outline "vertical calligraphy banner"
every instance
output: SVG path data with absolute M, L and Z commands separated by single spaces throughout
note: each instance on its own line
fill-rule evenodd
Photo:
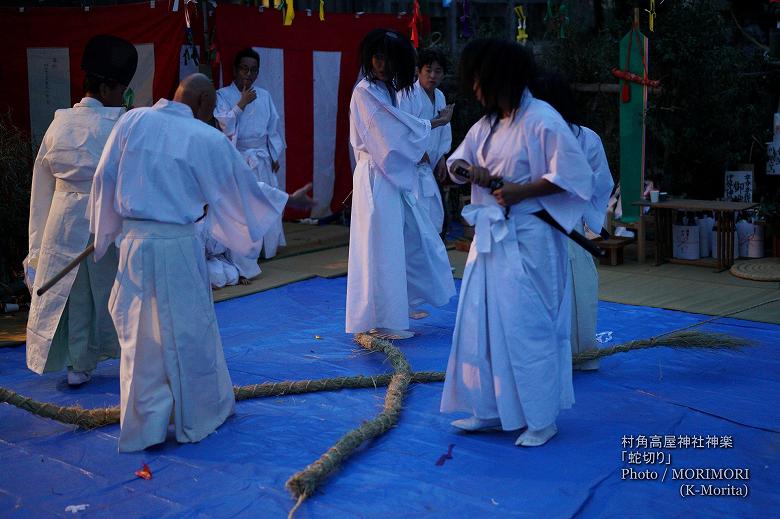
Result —
M 154 103 L 153 90 L 153 86 L 155 70 L 154 44 L 150 43 L 144 44 L 136 44 L 135 46 L 138 52 L 138 64 L 136 72 L 128 87 L 134 92 L 134 107 L 150 106 Z
M 70 87 L 70 69 L 69 48 L 27 48 L 27 67 L 29 98 L 29 108 L 31 133 L 34 150 L 38 147 L 47 129 L 53 118 L 55 110 L 71 106 Z

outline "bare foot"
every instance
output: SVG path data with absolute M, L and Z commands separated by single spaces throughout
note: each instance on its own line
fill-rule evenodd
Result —
M 240 277 L 239 280 L 239 284 L 242 285 L 249 285 L 253 282 L 249 279 L 244 277 Z
M 430 315 L 428 311 L 422 310 L 411 310 L 409 313 L 409 318 L 417 320 L 422 319 L 427 317 Z

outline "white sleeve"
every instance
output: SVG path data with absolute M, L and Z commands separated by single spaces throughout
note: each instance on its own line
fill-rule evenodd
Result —
M 124 116 L 114 127 L 106 142 L 94 176 L 87 212 L 90 223 L 90 232 L 94 235 L 95 251 L 94 255 L 95 261 L 99 260 L 121 232 L 122 218 L 116 210 L 116 191 L 118 170 L 125 142 L 123 130 L 128 118 Z
M 32 180 L 30 207 L 30 216 L 28 229 L 29 241 L 28 256 L 22 261 L 25 274 L 25 281 L 29 288 L 32 289 L 40 253 L 40 248 L 52 202 L 56 180 L 46 158 L 48 147 L 48 136 L 45 136 L 42 142 L 34 164 Z
M 278 113 L 269 94 L 268 98 L 269 110 L 270 115 L 267 127 L 267 131 L 269 147 L 269 153 L 273 161 L 278 161 L 286 146 L 285 142 L 280 130 L 280 119 Z
M 460 145 L 456 149 L 450 156 L 447 161 L 447 168 L 452 181 L 459 184 L 464 184 L 466 181 L 450 172 L 450 168 L 456 160 L 462 160 L 466 162 L 470 165 L 474 165 L 477 163 L 476 156 L 478 141 L 477 135 L 480 127 L 484 122 L 484 118 L 478 121 L 470 128 Z
M 430 121 L 418 118 L 390 105 L 383 103 L 369 92 L 362 88 L 355 88 L 351 105 L 351 117 L 356 118 L 355 125 L 362 141 L 374 163 L 386 178 L 400 189 L 409 191 L 416 185 L 417 179 L 414 167 L 426 153 L 431 129 Z
M 201 163 L 193 162 L 193 170 L 209 206 L 210 228 L 211 237 L 238 254 L 245 255 L 257 248 L 262 237 L 283 211 L 288 198 L 286 193 L 265 184 L 256 182 L 243 157 L 224 137 L 213 134 L 217 140 L 206 142 L 199 146 Z
M 225 97 L 218 92 L 217 95 L 217 101 L 214 113 L 214 116 L 222 130 L 231 142 L 235 143 L 237 135 L 238 123 L 243 111 L 237 104 L 233 105 Z

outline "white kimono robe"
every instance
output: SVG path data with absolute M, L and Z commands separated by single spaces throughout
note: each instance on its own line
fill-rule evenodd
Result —
M 452 143 L 451 126 L 449 124 L 432 129 L 427 146 L 428 160 L 419 162 L 416 167 L 419 181 L 413 192 L 422 211 L 428 214 L 437 232 L 441 233 L 443 227 L 444 215 L 443 205 L 438 185 L 434 176 L 433 169 L 441 158 L 449 151 Z M 435 103 L 432 102 L 418 80 L 409 92 L 399 92 L 397 96 L 399 108 L 419 118 L 429 120 L 435 118 L 441 110 L 445 108 L 446 102 L 444 95 L 439 89 L 435 89 Z
M 463 411 L 482 419 L 500 418 L 502 429 L 513 430 L 526 426 L 535 431 L 553 424 L 560 409 L 573 405 L 570 334 L 571 304 L 566 236 L 530 213 L 544 208 L 568 231 L 580 220 L 592 193 L 592 176 L 583 174 L 589 167 L 572 132 L 558 114 L 546 103 L 535 100 L 527 90 L 514 116 L 493 122 L 485 116 L 471 128 L 463 142 L 449 159 L 449 163 L 457 159 L 484 167 L 507 182 L 525 183 L 544 178 L 562 188 L 563 192 L 524 201 L 511 207 L 508 218 L 488 189 L 472 185 L 471 204 L 463 209 L 463 217 L 476 227 L 464 274 L 441 404 L 441 412 Z
M 37 290 L 84 250 L 90 242 L 89 222 L 86 212 L 93 176 L 105 143 L 115 123 L 124 112 L 124 108 L 104 107 L 97 99 L 85 97 L 71 109 L 57 110 L 52 123 L 46 132 L 34 165 L 29 226 L 29 254 L 25 261 L 28 285 L 33 296 L 27 326 L 27 366 L 35 372 L 58 371 L 69 365 L 76 371 L 92 371 L 100 358 L 119 357 L 119 346 L 113 324 L 108 313 L 108 299 L 117 264 L 116 250 L 113 246 L 99 263 L 91 257 L 74 269 L 42 296 L 37 296 Z
M 445 305 L 456 292 L 445 248 L 428 216 L 420 210 L 412 193 L 419 181 L 414 167 L 426 151 L 430 132 L 430 122 L 415 117 L 393 106 L 394 99 L 383 84 L 362 79 L 354 88 L 350 105 L 350 140 L 357 162 L 353 178 L 353 201 L 351 217 L 346 309 L 346 333 L 360 333 L 374 328 L 409 329 L 409 308 L 426 302 L 438 306 Z
M 195 119 L 189 106 L 163 99 L 152 107 L 132 110 L 114 127 L 96 171 L 89 208 L 90 228 L 95 236 L 96 258 L 100 258 L 115 238 L 119 244 L 119 266 L 108 306 L 121 344 L 120 388 L 121 400 L 119 451 L 135 451 L 164 441 L 172 417 L 178 442 L 197 442 L 213 431 L 233 412 L 234 400 L 232 386 L 225 362 L 209 286 L 204 249 L 194 225 L 208 203 L 212 237 L 236 251 L 246 255 L 282 211 L 288 195 L 262 183 L 255 182 L 243 158 L 219 131 Z
M 266 90 L 255 86 L 257 98 L 242 110 L 237 106 L 241 93 L 234 83 L 217 90 L 217 102 L 214 115 L 223 131 L 243 156 L 255 175 L 256 180 L 277 188 L 279 184 L 276 173 L 272 171 L 272 161 L 278 161 L 286 146 L 284 139 L 280 132 L 279 117 L 270 95 Z M 280 215 L 262 239 L 262 253 L 265 258 L 275 257 L 278 247 L 286 244 Z M 243 270 L 250 273 L 253 269 L 251 263 L 257 264 L 257 256 L 237 259 Z M 259 267 L 255 273 L 247 277 L 254 277 L 260 273 Z
M 592 255 L 568 239 L 571 283 L 573 293 L 571 342 L 573 355 L 596 347 L 596 331 L 598 304 L 598 271 Z M 594 184 L 593 193 L 582 222 L 576 228 L 584 234 L 584 224 L 596 232 L 600 231 L 603 225 L 611 192 L 614 184 L 601 140 L 595 132 L 584 126 L 574 129 L 582 150 L 588 161 L 592 172 Z M 598 361 L 591 361 L 581 367 L 594 368 L 598 366 Z

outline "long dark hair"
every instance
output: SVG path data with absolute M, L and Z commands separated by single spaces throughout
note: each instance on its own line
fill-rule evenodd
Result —
M 579 135 L 580 129 L 576 100 L 568 79 L 564 74 L 556 72 L 544 72 L 534 79 L 530 88 L 533 96 L 546 102 L 554 108 L 571 128 L 575 135 Z
M 532 79 L 535 75 L 535 65 L 532 55 L 522 46 L 516 43 L 498 39 L 478 39 L 471 42 L 465 47 L 461 55 L 459 73 L 462 92 L 472 95 L 474 82 L 478 80 L 487 115 L 502 115 L 503 110 L 502 103 L 511 110 L 518 109 L 526 88 L 530 86 Z
M 360 45 L 360 55 L 362 75 L 372 82 L 377 79 L 373 74 L 372 58 L 379 54 L 384 56 L 386 70 L 390 78 L 389 82 L 396 91 L 407 90 L 414 84 L 415 74 L 416 52 L 408 38 L 400 33 L 387 29 L 374 29 L 365 36 Z

